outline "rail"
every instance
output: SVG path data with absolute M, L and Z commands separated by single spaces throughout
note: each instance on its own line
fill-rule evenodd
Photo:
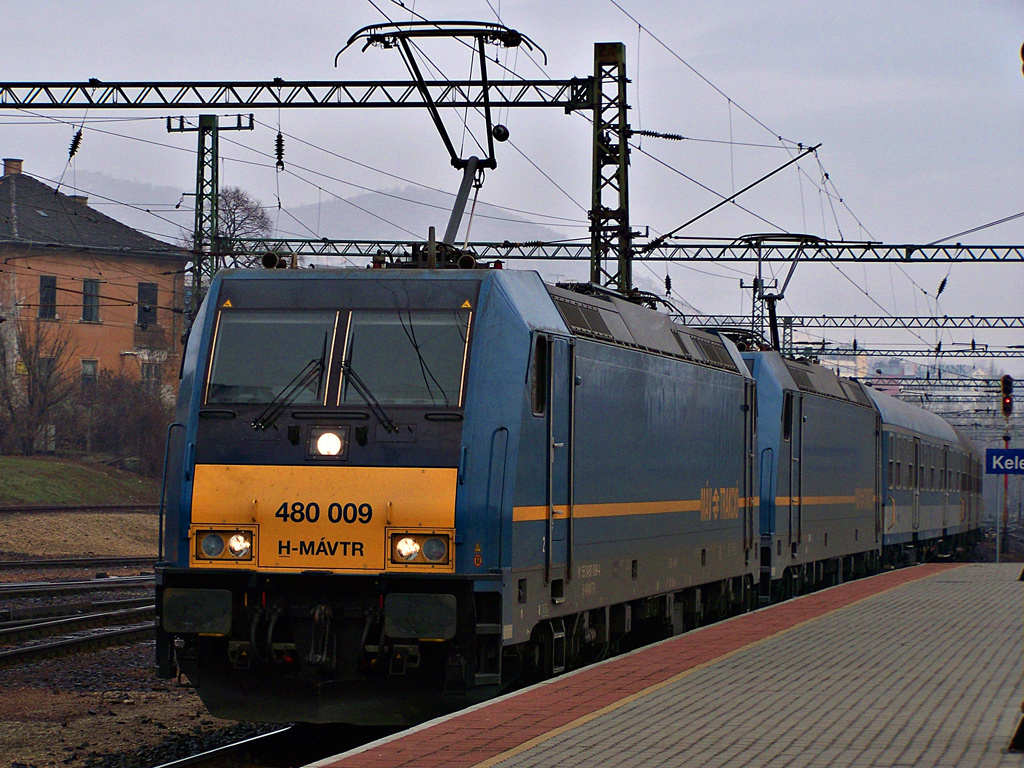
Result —
M 156 557 L 118 557 L 100 556 L 94 557 L 33 559 L 15 560 L 0 560 L 0 570 L 20 570 L 63 569 L 104 567 L 136 567 L 152 569 L 156 562 Z
M 153 514 L 157 513 L 159 506 L 155 504 L 88 505 L 18 505 L 0 504 L 0 515 L 7 514 L 47 514 L 68 513 L 81 514 L 85 513 L 104 514 L 110 513 L 125 514 Z
M 52 657 L 80 651 L 107 647 L 150 638 L 155 634 L 155 625 L 150 621 L 143 625 L 99 632 L 81 637 L 66 638 L 51 642 L 0 651 L 0 667 L 5 667 L 29 661 Z

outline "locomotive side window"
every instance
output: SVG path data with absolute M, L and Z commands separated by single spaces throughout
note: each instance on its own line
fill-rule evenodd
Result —
M 325 372 L 328 366 L 337 317 L 337 312 L 307 312 L 228 309 L 220 311 L 218 318 L 206 392 L 206 404 L 268 404 L 288 389 L 297 387 L 292 402 L 302 404 L 322 404 L 325 399 Z
M 531 393 L 532 411 L 534 415 L 544 415 L 547 406 L 549 347 L 548 337 L 542 334 L 537 334 L 534 341 L 533 358 L 531 368 Z
M 360 380 L 380 403 L 390 405 L 423 405 L 437 407 L 461 407 L 471 316 L 470 310 L 442 311 L 428 310 L 358 311 L 352 313 L 346 344 L 346 370 L 339 395 L 339 403 L 363 405 L 364 401 L 357 389 Z
M 791 440 L 793 421 L 793 392 L 785 392 L 784 396 L 782 422 L 783 420 L 783 440 L 787 441 Z

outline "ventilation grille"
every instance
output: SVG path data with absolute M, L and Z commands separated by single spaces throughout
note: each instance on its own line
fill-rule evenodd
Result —
M 802 391 L 818 392 L 810 376 L 805 371 L 790 367 L 789 371 L 797 385 Z
M 734 371 L 738 370 L 734 362 L 723 345 L 703 338 L 695 337 L 691 337 L 704 354 L 705 358 L 711 363 Z
M 570 302 L 559 297 L 553 297 L 555 302 L 567 324 L 572 330 L 585 335 L 592 335 L 610 339 L 613 337 L 606 323 L 598 310 Z

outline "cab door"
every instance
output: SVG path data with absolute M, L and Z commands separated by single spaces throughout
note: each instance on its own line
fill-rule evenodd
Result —
M 570 338 L 549 337 L 547 433 L 546 445 L 547 459 L 547 542 L 545 565 L 545 582 L 550 584 L 562 575 L 567 580 L 571 578 L 572 555 L 572 532 L 574 497 L 574 435 L 576 362 L 574 341 Z M 553 589 L 551 598 L 558 599 L 557 590 Z
M 783 439 L 779 478 L 786 482 L 784 506 L 788 519 L 788 541 L 792 557 L 797 555 L 802 537 L 802 395 L 793 391 L 788 391 L 784 393 L 783 414 Z

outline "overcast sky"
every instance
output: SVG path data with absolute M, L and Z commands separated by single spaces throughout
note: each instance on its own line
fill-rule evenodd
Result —
M 1018 0 L 980 0 L 974 3 L 874 0 L 852 3 L 736 1 L 673 3 L 630 0 L 577 2 L 493 0 L 405 2 L 407 7 L 431 19 L 500 20 L 532 38 L 549 56 L 546 68 L 537 54 L 497 51 L 501 62 L 525 78 L 589 76 L 595 41 L 623 41 L 627 47 L 632 127 L 684 135 L 683 143 L 644 138 L 640 146 L 661 162 L 633 152 L 630 182 L 633 225 L 655 234 L 671 230 L 791 157 L 777 139 L 823 145 L 818 152 L 740 199 L 747 212 L 728 206 L 682 232 L 694 237 L 730 237 L 766 231 L 804 232 L 830 238 L 926 244 L 1024 211 L 1024 83 L 1019 52 L 1024 38 L 1024 4 Z M 350 79 L 407 78 L 396 51 L 352 48 L 333 60 L 352 32 L 364 25 L 411 18 L 394 0 L 311 2 L 141 2 L 38 0 L 5 4 L 0 64 L 1 81 Z M 460 182 L 425 111 L 277 111 L 264 110 L 256 132 L 222 133 L 222 185 L 241 186 L 272 206 L 281 234 L 301 234 L 287 216 L 290 209 L 372 189 L 393 190 L 414 182 L 455 192 Z M 806 265 L 800 265 L 780 311 L 789 314 L 876 314 L 1024 315 L 1024 265 Z M 195 184 L 195 134 L 167 134 L 162 121 L 171 112 L 119 114 L 144 120 L 108 123 L 111 113 L 94 111 L 85 117 L 83 146 L 69 165 L 67 148 L 83 114 L 47 112 L 34 119 L 0 108 L 0 156 L 24 158 L 26 171 L 74 186 L 77 174 L 104 172 L 112 177 L 190 192 Z M 585 119 L 553 109 L 500 113 L 513 141 L 498 148 L 498 168 L 488 173 L 480 200 L 535 213 L 537 221 L 583 237 L 590 194 L 590 129 Z M 704 312 L 749 312 L 748 265 L 672 265 L 673 294 Z M 470 59 L 462 46 L 433 44 L 426 52 L 448 78 L 468 76 Z M 963 243 L 1023 244 L 1024 218 L 958 238 Z M 636 266 L 636 282 L 653 289 L 664 283 L 665 265 Z M 285 142 L 286 173 L 276 173 L 271 155 L 277 128 L 297 139 Z M 1024 343 L 1022 336 L 979 333 L 978 342 Z M 943 334 L 943 345 L 970 342 L 971 333 Z M 861 331 L 862 347 L 895 339 Z M 997 364 L 1024 378 L 1019 360 Z M 943 276 L 949 284 L 936 306 L 934 295 Z M 586 274 L 566 265 L 554 271 L 570 276 Z M 153 232 L 168 231 L 166 222 L 154 218 Z M 827 331 L 829 339 L 848 340 L 853 335 Z M 918 336 L 933 344 L 939 337 L 930 331 Z

